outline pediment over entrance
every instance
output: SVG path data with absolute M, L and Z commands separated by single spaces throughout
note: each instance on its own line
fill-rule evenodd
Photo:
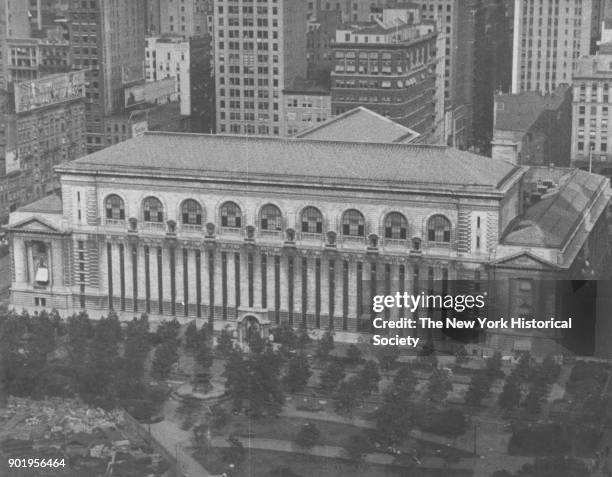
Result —
M 48 221 L 40 217 L 35 216 L 21 221 L 17 223 L 9 225 L 7 228 L 9 231 L 18 232 L 38 232 L 59 234 L 60 233 L 65 233 L 56 226 Z
M 492 262 L 493 266 L 501 268 L 527 269 L 545 271 L 558 271 L 559 267 L 553 263 L 539 257 L 528 251 L 523 251 Z

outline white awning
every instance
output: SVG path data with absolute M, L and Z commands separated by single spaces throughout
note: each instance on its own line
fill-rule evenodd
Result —
M 48 268 L 47 268 L 43 266 L 39 266 L 36 272 L 35 281 L 39 283 L 48 283 L 49 279 L 49 277 Z

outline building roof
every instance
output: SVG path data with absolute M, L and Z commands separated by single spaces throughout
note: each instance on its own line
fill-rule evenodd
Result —
M 557 110 L 567 98 L 567 93 L 569 89 L 569 85 L 560 85 L 552 94 L 544 95 L 538 92 L 529 91 L 518 94 L 501 94 L 495 96 L 495 113 L 494 130 L 517 131 L 525 132 L 531 129 L 533 125 L 544 111 L 551 110 Z
M 166 179 L 235 182 L 316 187 L 394 189 L 405 190 L 409 188 L 444 193 L 482 193 L 498 195 L 509 186 L 511 177 L 518 179 L 524 170 L 508 162 L 493 159 L 443 146 L 323 141 L 266 137 L 150 132 L 141 136 L 122 142 L 56 168 L 59 173 L 92 174 L 119 176 L 151 177 Z
M 19 210 L 21 212 L 40 213 L 51 214 L 55 214 L 62 213 L 62 200 L 57 194 L 53 194 L 26 205 L 20 207 Z
M 417 132 L 366 108 L 360 106 L 337 116 L 331 118 L 325 122 L 297 135 L 296 138 L 323 140 L 334 140 L 355 142 L 408 143 L 414 142 L 420 136 Z
M 283 93 L 288 94 L 303 94 L 310 95 L 327 96 L 331 95 L 330 87 L 313 80 L 308 80 L 298 76 L 293 81 L 289 87 L 283 90 Z
M 599 46 L 599 54 L 583 57 L 579 59 L 573 75 L 574 80 L 578 79 L 599 78 L 606 78 L 608 79 L 612 77 L 612 56 L 610 53 L 610 43 L 601 43 Z
M 523 215 L 510 227 L 503 240 L 503 244 L 523 246 L 561 248 L 575 230 L 578 223 L 584 219 L 584 215 L 592 201 L 597 197 L 596 191 L 600 189 L 606 181 L 605 177 L 580 170 L 572 170 L 562 177 L 557 188 L 553 191 L 543 196 L 541 200 L 528 208 Z

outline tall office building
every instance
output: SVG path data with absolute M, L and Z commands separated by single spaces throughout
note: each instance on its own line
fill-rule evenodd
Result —
M 557 0 L 515 0 L 514 8 L 512 90 L 515 94 L 524 91 L 538 91 L 544 94 L 552 92 L 560 83 L 570 83 L 579 58 L 589 54 L 592 34 L 592 0 L 569 0 L 561 2 Z
M 153 36 L 169 34 L 175 34 L 188 38 L 196 36 L 203 36 L 208 33 L 207 20 L 207 6 L 211 0 L 146 0 L 146 33 Z
M 7 40 L 9 38 L 28 38 L 30 35 L 30 26 L 28 14 L 28 3 L 22 0 L 0 0 L 0 89 L 4 89 L 7 87 L 8 79 L 7 67 L 9 63 Z
M 124 88 L 144 79 L 145 41 L 144 29 L 145 19 L 145 0 L 73 0 L 70 5 L 69 18 L 72 55 L 74 68 L 86 70 L 87 93 L 86 114 L 87 148 L 89 153 L 105 147 L 103 139 L 105 128 L 105 116 L 121 110 L 125 106 Z
M 443 135 L 447 144 L 463 149 L 471 145 L 472 139 L 473 98 L 474 92 L 475 32 L 475 18 L 482 5 L 478 0 L 422 0 L 415 3 L 421 8 L 421 19 L 434 20 L 440 37 L 439 47 L 443 48 L 440 53 L 443 63 L 439 68 L 443 75 L 446 116 Z
M 435 26 L 429 21 L 414 23 L 415 16 L 411 10 L 385 10 L 382 21 L 351 30 L 338 30 L 333 48 L 334 54 L 334 70 L 332 74 L 332 114 L 337 115 L 361 105 L 419 133 L 428 141 L 433 133 L 435 124 L 435 99 L 436 36 Z
M 283 102 L 281 96 L 283 89 L 290 86 L 295 78 L 306 76 L 306 2 L 302 0 L 266 0 L 255 3 L 251 0 L 216 0 L 214 11 L 214 35 L 217 131 L 222 133 L 273 135 L 280 135 Z

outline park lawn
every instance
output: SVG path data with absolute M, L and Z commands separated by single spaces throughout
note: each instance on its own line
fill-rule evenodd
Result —
M 345 424 L 309 419 L 299 418 L 269 417 L 258 419 L 253 419 L 243 415 L 233 416 L 230 424 L 221 430 L 219 434 L 226 435 L 244 435 L 253 434 L 252 437 L 284 440 L 293 442 L 296 434 L 304 424 L 314 424 L 319 429 L 321 434 L 318 445 L 327 445 L 343 447 L 347 438 L 351 435 L 361 433 L 369 430 L 354 426 Z
M 362 464 L 356 465 L 348 460 L 305 455 L 296 453 L 290 453 L 260 450 L 248 450 L 245 459 L 235 473 L 230 473 L 226 464 L 222 462 L 220 448 L 195 452 L 194 458 L 202 464 L 208 471 L 219 474 L 225 472 L 231 477 L 269 477 L 275 468 L 289 468 L 300 477 L 309 477 L 313 476 L 322 477 L 470 477 L 474 474 L 470 470 L 450 469 L 430 469 L 418 468 L 412 469 L 382 465 Z

